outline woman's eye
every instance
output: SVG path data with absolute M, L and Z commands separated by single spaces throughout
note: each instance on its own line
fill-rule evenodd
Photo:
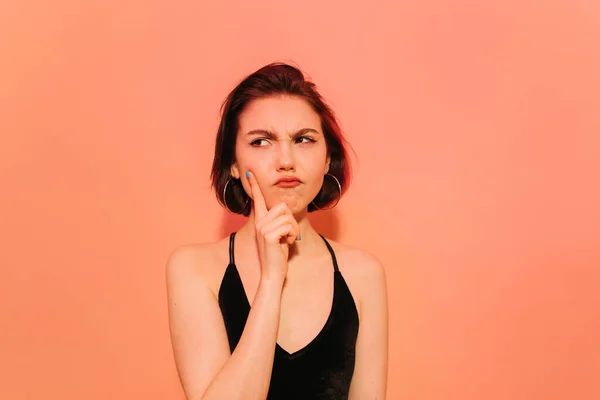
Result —
M 311 138 L 307 137 L 301 137 L 296 140 L 300 142 L 301 143 L 308 143 L 315 142 L 315 140 Z
M 265 144 L 266 143 L 266 139 L 256 139 L 250 143 L 250 145 L 260 147 L 260 146 L 264 146 Z M 261 143 L 264 142 L 265 142 L 265 143 Z

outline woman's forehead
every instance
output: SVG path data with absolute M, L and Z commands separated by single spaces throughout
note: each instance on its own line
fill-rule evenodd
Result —
M 320 132 L 321 121 L 319 116 L 306 101 L 298 97 L 282 96 L 270 97 L 254 100 L 251 102 L 240 116 L 239 123 L 240 132 L 247 132 L 260 129 L 267 130 L 277 134 L 286 134 L 295 132 L 301 129 L 310 128 L 314 129 Z

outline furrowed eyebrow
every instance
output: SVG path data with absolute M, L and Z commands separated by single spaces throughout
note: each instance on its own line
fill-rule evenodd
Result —
M 257 136 L 259 135 L 264 136 L 270 139 L 274 139 L 276 138 L 276 134 L 270 131 L 261 129 L 255 129 L 257 130 L 253 130 L 246 133 L 247 136 Z M 291 135 L 289 136 L 294 137 L 295 137 L 303 135 L 307 133 L 312 133 L 317 134 L 321 133 L 312 128 L 303 128 Z

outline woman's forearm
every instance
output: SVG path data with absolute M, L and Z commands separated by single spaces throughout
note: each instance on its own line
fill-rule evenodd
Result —
M 251 400 L 264 400 L 267 396 L 269 388 L 273 364 L 279 324 L 281 296 L 283 281 L 262 279 L 260 283 L 240 340 L 230 358 L 211 382 L 201 400 L 219 400 L 223 399 L 234 400 L 240 399 Z

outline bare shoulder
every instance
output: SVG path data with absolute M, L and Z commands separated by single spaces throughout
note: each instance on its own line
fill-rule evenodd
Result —
M 366 299 L 376 293 L 386 293 L 386 279 L 385 268 L 377 257 L 367 251 L 353 247 L 348 246 L 332 240 L 326 239 L 331 245 L 335 253 L 339 268 L 353 296 L 359 305 L 363 303 Z
M 379 259 L 374 255 L 364 250 L 355 247 L 351 247 L 329 239 L 326 239 L 331 245 L 335 253 L 340 270 L 345 275 L 351 275 L 360 278 L 381 279 L 385 279 L 385 271 L 383 266 Z
M 227 264 L 226 253 L 227 249 L 224 239 L 217 242 L 207 243 L 195 243 L 183 245 L 173 250 L 168 257 L 165 270 L 167 282 L 169 285 L 184 281 L 196 284 L 205 284 L 214 292 L 225 269 Z

